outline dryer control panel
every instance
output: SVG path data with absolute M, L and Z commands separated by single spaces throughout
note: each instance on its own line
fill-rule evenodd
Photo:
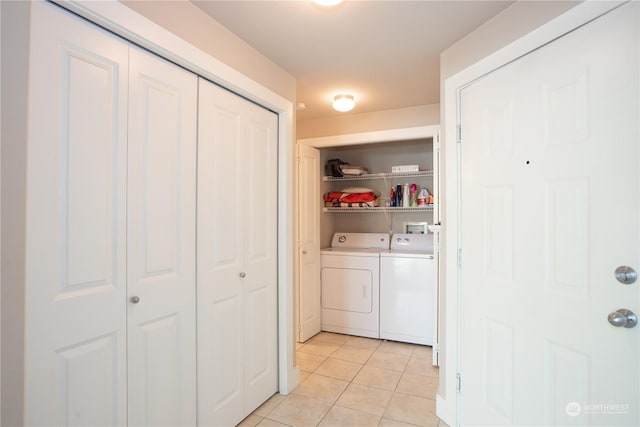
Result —
M 369 249 L 389 249 L 390 245 L 390 236 L 386 233 L 350 233 L 336 232 L 333 237 L 331 247 L 334 248 L 346 248 Z

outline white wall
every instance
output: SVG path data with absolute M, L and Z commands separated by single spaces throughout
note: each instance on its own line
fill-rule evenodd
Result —
M 1 399 L 2 415 L 0 426 L 13 426 L 22 424 L 22 404 L 23 386 L 22 375 L 24 363 L 24 330 L 15 325 L 22 325 L 24 313 L 24 270 L 25 182 L 27 127 L 26 117 L 27 105 L 27 87 L 29 14 L 30 6 L 28 2 L 0 2 L 1 14 L 1 61 L 2 65 L 1 82 L 1 163 L 1 245 L 2 249 L 1 266 L 1 336 L 2 340 L 1 351 Z
M 409 128 L 423 126 L 438 125 L 440 120 L 439 104 L 431 104 L 400 109 L 380 111 L 367 113 L 346 114 L 307 120 L 297 122 L 297 139 L 311 138 L 387 130 Z
M 145 1 L 119 0 L 125 5 L 205 52 L 255 81 L 293 102 L 296 97 L 296 82 L 294 78 L 280 67 L 190 2 L 181 0 Z

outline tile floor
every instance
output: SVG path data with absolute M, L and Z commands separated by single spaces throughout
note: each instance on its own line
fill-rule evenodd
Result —
M 302 372 L 300 385 L 287 396 L 276 394 L 242 422 L 239 427 L 265 427 L 288 426 L 297 427 L 356 426 L 360 427 L 375 426 L 387 427 L 420 426 L 442 427 L 447 425 L 435 415 L 435 398 L 438 386 L 438 368 L 431 365 L 431 347 L 371 339 L 331 333 L 322 332 L 303 344 L 297 344 L 297 362 Z

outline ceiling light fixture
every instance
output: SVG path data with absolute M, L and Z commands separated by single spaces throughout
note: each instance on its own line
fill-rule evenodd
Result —
M 313 0 L 313 2 L 321 6 L 329 7 L 338 5 L 339 4 L 344 0 Z
M 334 96 L 333 107 L 336 111 L 345 112 L 352 110 L 354 108 L 355 104 L 354 96 L 350 94 L 342 93 Z

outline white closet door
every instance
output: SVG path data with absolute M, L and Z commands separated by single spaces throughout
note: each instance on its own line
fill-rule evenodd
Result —
M 320 151 L 312 147 L 299 145 L 298 160 L 298 180 L 299 184 L 298 195 L 299 229 L 299 297 L 299 321 L 298 340 L 302 343 L 321 331 L 321 314 L 320 253 L 320 203 L 321 199 L 320 188 Z
M 219 95 L 225 91 L 201 79 L 199 99 L 198 175 L 198 269 L 197 273 L 198 291 L 197 311 L 198 315 L 198 382 L 199 422 L 204 425 L 233 424 L 244 410 L 243 339 L 244 322 L 243 309 L 243 283 L 239 275 L 242 270 L 242 189 L 240 172 L 242 151 L 240 124 L 240 114 L 233 105 L 227 106 Z
M 26 285 L 25 352 L 25 425 L 126 425 L 126 284 L 125 255 L 127 103 L 127 45 L 111 35 L 48 3 L 34 2 L 32 8 L 29 90 L 29 139 L 27 145 Z
M 277 198 L 277 115 L 248 101 L 241 99 L 242 116 L 244 175 L 244 187 L 239 203 L 244 206 L 244 246 L 243 256 L 245 277 L 243 281 L 245 308 L 245 351 L 244 355 L 246 396 L 245 401 L 245 411 L 249 412 L 255 409 L 277 391 Z
M 199 422 L 204 425 L 233 425 L 242 420 L 253 409 L 277 390 L 277 302 L 276 294 L 277 166 L 276 159 L 277 121 L 275 115 L 211 83 L 201 80 L 199 100 L 198 185 L 198 378 Z
M 128 293 L 128 357 L 129 423 L 135 425 L 196 425 L 195 233 L 197 110 L 197 76 L 133 46 L 130 51 L 130 93 L 129 119 L 127 275 Z

